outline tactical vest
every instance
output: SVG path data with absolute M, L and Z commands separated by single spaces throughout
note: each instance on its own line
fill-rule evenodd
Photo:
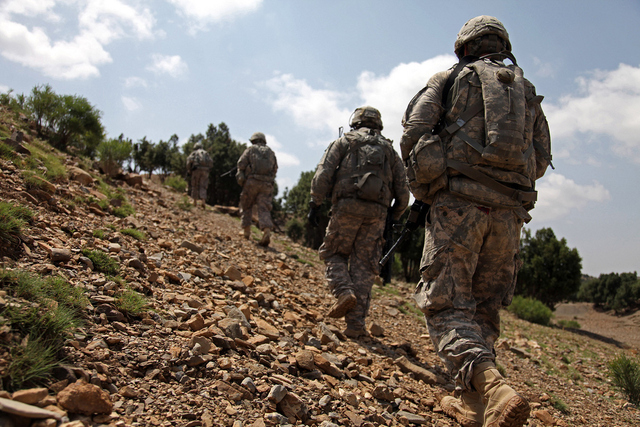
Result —
M 202 149 L 199 149 L 192 153 L 191 158 L 191 169 L 200 168 L 210 168 L 213 166 L 213 162 L 211 158 L 206 151 Z
M 348 132 L 343 137 L 349 142 L 349 147 L 339 166 L 336 176 L 336 182 L 334 188 L 334 199 L 353 198 L 377 203 L 389 207 L 393 198 L 391 189 L 392 179 L 392 172 L 390 163 L 392 159 L 392 147 L 390 141 L 372 130 L 368 133 L 362 129 Z
M 264 181 L 272 181 L 275 177 L 273 172 L 276 161 L 275 154 L 270 148 L 265 145 L 256 144 L 250 147 L 249 158 L 249 166 L 248 177 Z

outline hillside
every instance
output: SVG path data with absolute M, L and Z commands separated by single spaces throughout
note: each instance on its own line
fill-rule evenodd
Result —
M 0 391 L 0 406 L 6 412 L 30 413 L 29 418 L 0 415 L 0 425 L 28 425 L 40 406 L 56 413 L 66 426 L 253 426 L 299 424 L 330 426 L 390 426 L 414 424 L 458 426 L 439 409 L 438 399 L 453 388 L 430 342 L 423 320 L 412 306 L 412 285 L 401 283 L 375 287 L 369 321 L 373 336 L 355 341 L 342 337 L 343 322 L 323 317 L 332 302 L 323 279 L 323 266 L 314 252 L 277 233 L 270 248 L 257 246 L 260 233 L 255 227 L 251 241 L 243 240 L 234 210 L 219 207 L 191 208 L 184 204 L 183 196 L 154 181 L 131 176 L 129 181 L 113 181 L 136 212 L 124 218 L 113 215 L 116 199 L 104 210 L 94 201 L 106 198 L 97 178 L 106 182 L 95 170 L 87 170 L 92 179 L 81 184 L 83 163 L 67 154 L 59 156 L 68 173 L 48 192 L 30 190 L 15 162 L 0 158 L 0 199 L 27 206 L 36 216 L 23 235 L 22 252 L 16 259 L 2 258 L 4 269 L 32 271 L 44 277 L 60 275 L 89 298 L 84 325 L 74 331 L 62 348 L 66 360 L 42 389 Z M 504 333 L 497 346 L 498 363 L 506 369 L 508 379 L 534 406 L 528 426 L 631 426 L 640 423 L 640 412 L 612 388 L 606 374 L 606 362 L 624 349 L 561 329 L 536 326 L 503 313 Z M 114 277 L 101 274 L 81 250 L 102 250 L 118 262 L 119 274 Z M 147 306 L 137 316 L 118 309 L 118 298 L 128 289 L 144 296 Z M 3 325 L 0 369 L 6 369 L 11 357 L 6 345 L 22 345 L 25 339 Z M 8 283 L 0 284 L 0 316 L 7 307 L 29 306 L 32 302 L 15 296 Z M 57 425 L 52 418 L 30 425 Z M 31 404 L 25 408 L 13 408 L 17 400 Z M 122 230 L 138 230 L 145 234 L 136 236 Z

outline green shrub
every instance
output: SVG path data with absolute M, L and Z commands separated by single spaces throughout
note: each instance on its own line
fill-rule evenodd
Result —
M 120 268 L 118 262 L 110 257 L 107 253 L 99 250 L 95 250 L 83 249 L 81 253 L 91 260 L 96 270 L 111 276 L 116 276 L 119 272 Z
M 124 218 L 130 215 L 131 215 L 135 214 L 135 210 L 131 205 L 127 203 L 123 203 L 122 205 L 113 209 L 113 214 L 116 216 L 120 218 Z
M 174 189 L 175 190 L 180 193 L 184 193 L 187 187 L 187 181 L 180 176 L 178 176 L 173 175 L 168 177 L 164 180 L 164 184 Z
M 557 323 L 559 327 L 564 328 L 580 329 L 582 327 L 581 326 L 577 321 L 573 320 L 558 320 Z
M 608 363 L 609 375 L 611 378 L 614 386 L 620 390 L 629 400 L 632 404 L 640 404 L 640 363 L 629 358 L 625 354 L 621 354 Z
M 116 308 L 122 312 L 135 316 L 139 316 L 144 310 L 148 304 L 146 298 L 141 294 L 127 287 L 116 297 L 115 304 Z
M 305 227 L 303 223 L 297 218 L 293 218 L 287 222 L 285 227 L 287 236 L 291 238 L 294 241 L 298 242 L 303 236 L 305 232 Z
M 97 147 L 97 154 L 101 168 L 109 176 L 114 176 L 118 170 L 122 167 L 124 161 L 130 158 L 132 153 L 132 144 L 131 140 L 124 139 L 123 134 L 119 137 L 106 140 L 99 143 Z
M 50 193 L 52 190 L 52 184 L 43 177 L 36 173 L 32 171 L 28 170 L 24 170 L 21 174 L 25 184 L 28 189 L 36 189 Z
M 104 230 L 98 229 L 100 230 L 94 230 L 93 235 L 93 237 L 103 240 L 105 239 L 106 234 Z
M 15 161 L 17 158 L 16 152 L 14 151 L 12 147 L 8 145 L 3 142 L 0 142 L 0 158 L 8 160 Z
M 183 196 L 181 200 L 176 203 L 176 206 L 181 209 L 186 211 L 190 211 L 194 207 L 189 197 L 187 196 Z
M 140 230 L 128 228 L 129 229 L 123 229 L 119 231 L 124 235 L 128 235 L 136 239 L 136 240 L 143 241 L 147 239 L 147 237 L 144 232 L 140 231 Z
M 512 304 L 507 309 L 518 317 L 524 320 L 546 326 L 548 326 L 553 315 L 551 309 L 541 302 L 531 298 L 526 298 L 518 295 L 513 298 Z
M 0 241 L 4 245 L 12 245 L 17 243 L 22 232 L 22 231 L 28 222 L 32 221 L 34 215 L 32 211 L 23 206 L 9 202 L 0 201 Z
M 40 383 L 49 377 L 52 369 L 60 363 L 58 355 L 65 341 L 75 329 L 82 324 L 83 313 L 88 301 L 81 288 L 76 288 L 61 277 L 50 277 L 45 279 L 28 272 L 3 270 L 0 274 L 0 287 L 13 297 L 28 300 L 29 303 L 7 305 L 0 318 L 0 323 L 10 327 L 16 338 L 28 337 L 19 341 L 0 344 L 7 347 L 11 355 L 7 369 L 3 372 L 5 383 L 13 390 Z

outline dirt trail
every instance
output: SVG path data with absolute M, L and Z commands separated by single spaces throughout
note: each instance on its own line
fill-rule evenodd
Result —
M 557 306 L 554 313 L 556 321 L 561 320 L 576 320 L 580 325 L 580 329 L 592 337 L 607 341 L 606 339 L 615 340 L 612 343 L 622 346 L 627 346 L 640 352 L 640 311 L 629 315 L 621 316 L 616 315 L 611 312 L 604 312 L 593 308 L 593 304 L 587 303 L 565 303 Z

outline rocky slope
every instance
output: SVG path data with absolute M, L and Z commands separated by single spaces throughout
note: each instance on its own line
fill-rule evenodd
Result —
M 3 258 L 4 268 L 29 270 L 44 275 L 61 275 L 75 286 L 83 288 L 91 301 L 85 326 L 74 332 L 64 347 L 66 363 L 44 388 L 0 393 L 0 425 L 23 425 L 52 426 L 253 426 L 299 424 L 333 426 L 459 425 L 442 412 L 437 401 L 453 387 L 429 340 L 424 323 L 411 302 L 412 285 L 400 283 L 375 287 L 369 322 L 372 336 L 355 341 L 340 334 L 344 322 L 323 317 L 332 302 L 323 280 L 323 268 L 315 253 L 278 234 L 268 249 L 256 245 L 261 233 L 255 229 L 251 240 L 244 240 L 232 209 L 215 208 L 183 210 L 179 206 L 182 196 L 151 180 L 118 182 L 136 212 L 123 220 L 86 203 L 69 203 L 88 196 L 103 197 L 92 179 L 82 183 L 79 170 L 69 175 L 76 178 L 56 185 L 54 195 L 37 197 L 27 191 L 18 169 L 10 161 L 0 160 L 0 199 L 18 202 L 37 212 L 34 223 L 25 233 L 23 255 L 16 260 Z M 516 319 L 504 312 L 504 333 L 497 347 L 498 363 L 507 370 L 508 381 L 528 398 L 534 407 L 527 426 L 631 426 L 640 423 L 640 412 L 611 387 L 606 374 L 606 362 L 624 349 L 561 329 L 540 327 Z M 125 285 L 145 295 L 149 306 L 140 317 L 126 316 L 115 308 L 114 297 Z M 86 248 L 106 251 L 120 264 L 120 281 L 95 271 L 80 251 Z M 22 303 L 0 288 L 0 307 Z M 120 231 L 129 227 L 145 232 L 147 240 L 138 240 Z M 67 156 L 63 162 L 70 168 L 78 166 L 76 159 Z M 102 239 L 93 236 L 98 229 L 105 232 Z M 52 412 L 37 416 L 40 407 Z

